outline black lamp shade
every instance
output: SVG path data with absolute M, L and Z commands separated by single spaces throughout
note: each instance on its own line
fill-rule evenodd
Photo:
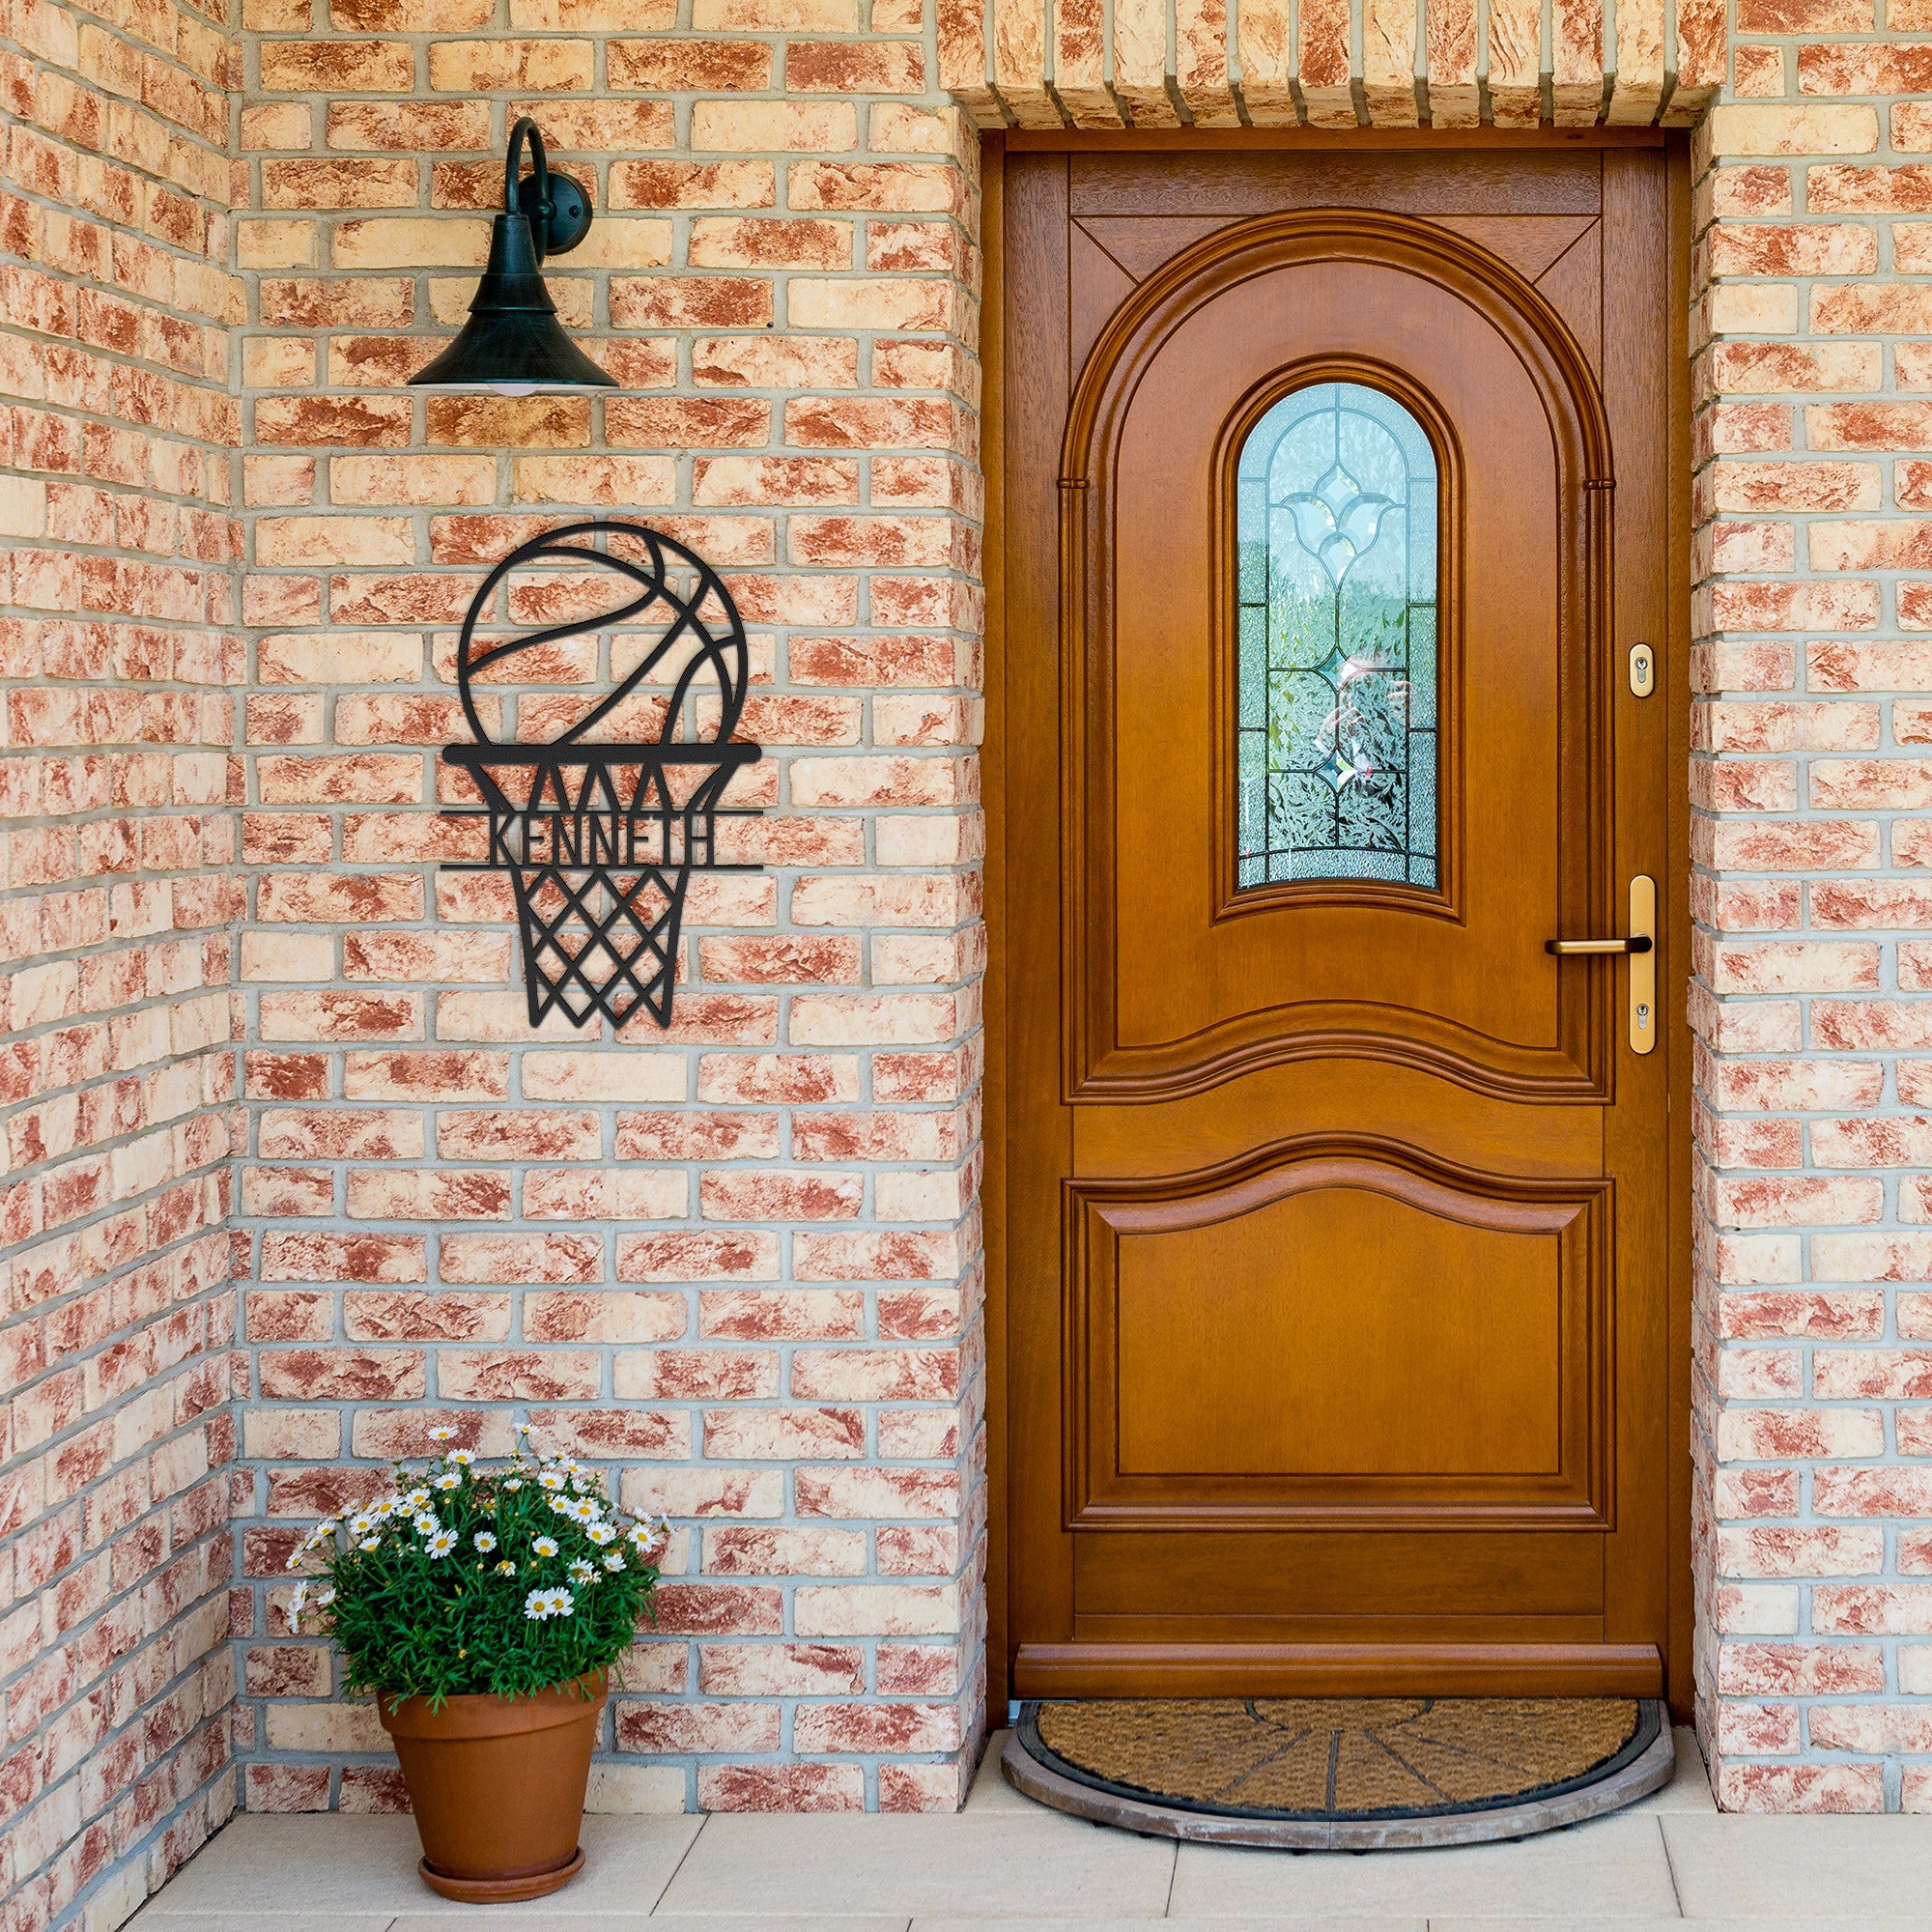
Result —
M 575 185 L 549 175 L 540 135 L 526 119 L 513 128 L 506 178 L 506 210 L 495 217 L 488 259 L 465 326 L 446 349 L 411 381 L 411 386 L 467 391 L 485 389 L 510 395 L 616 387 L 616 381 L 580 349 L 562 328 L 540 271 L 546 245 L 552 253 L 576 244 L 589 224 L 589 212 Z M 527 132 L 538 172 L 526 182 L 518 182 L 519 150 Z M 540 242 L 526 206 L 543 225 L 545 240 Z

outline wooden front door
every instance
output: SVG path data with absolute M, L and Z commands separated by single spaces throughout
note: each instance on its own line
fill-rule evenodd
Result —
M 1671 552 L 1674 403 L 1671 159 L 1662 147 L 1546 147 L 1506 152 L 1009 152 L 1004 168 L 1004 682 L 1000 712 L 1007 1180 L 1005 1228 L 1009 1656 L 1014 1695 L 1663 1690 L 1688 1452 L 1673 1279 L 1689 1197 L 1667 1109 L 1683 1061 L 1681 635 Z M 1656 934 L 1649 953 L 1551 953 L 1546 942 L 1628 940 L 1634 919 Z

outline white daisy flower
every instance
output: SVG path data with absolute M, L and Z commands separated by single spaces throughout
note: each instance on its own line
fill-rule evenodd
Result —
M 614 1574 L 624 1571 L 627 1567 L 623 1556 L 620 1551 L 611 1550 L 602 1559 L 603 1567 L 606 1571 Z
M 426 1547 L 429 1554 L 434 1557 L 441 1557 L 447 1555 L 455 1547 L 458 1539 L 455 1530 L 443 1529 L 429 1540 Z
M 608 1545 L 616 1539 L 618 1532 L 612 1525 L 600 1520 L 590 1524 L 586 1531 L 587 1538 L 594 1544 L 600 1546 Z
M 569 1504 L 564 1512 L 581 1523 L 587 1525 L 599 1520 L 600 1509 L 596 1501 L 586 1498 L 581 1498 Z
M 557 1555 L 559 1547 L 554 1540 L 547 1535 L 543 1535 L 536 1538 L 531 1546 L 533 1553 L 540 1558 L 549 1558 Z
M 347 1527 L 352 1538 L 365 1536 L 373 1525 L 373 1519 L 365 1512 L 359 1512 L 348 1521 Z
M 453 1439 L 457 1432 L 453 1427 L 440 1426 L 429 1430 L 430 1439 L 440 1442 Z
M 512 1478 L 505 1481 L 502 1487 L 507 1492 L 514 1492 L 519 1491 L 525 1486 L 522 1478 Z
M 491 1532 L 486 1530 L 477 1532 L 472 1539 L 473 1546 L 478 1552 L 486 1554 L 497 1548 L 497 1537 Z
M 433 1487 L 439 1491 L 447 1492 L 455 1490 L 460 1486 L 463 1479 L 459 1470 L 445 1470 L 434 1479 Z
M 393 1494 L 383 1498 L 373 1505 L 370 1512 L 374 1517 L 385 1520 L 394 1515 L 401 1508 L 401 1499 Z
M 515 1562 L 506 1558 L 498 1561 L 495 1567 L 496 1574 L 507 1577 L 514 1577 L 517 1573 L 517 1566 Z
M 475 1453 L 466 1448 L 447 1452 L 446 1462 L 459 1467 L 467 1467 L 475 1462 Z
M 554 1492 L 563 1490 L 566 1486 L 567 1480 L 565 1476 L 553 1468 L 545 1468 L 539 1476 L 538 1481 L 541 1487 L 548 1491 Z
M 536 1621 L 547 1620 L 555 1613 L 553 1605 L 553 1593 L 543 1589 L 534 1589 L 527 1594 L 525 1601 L 524 1610 L 526 1620 Z
M 336 1592 L 333 1586 L 325 1586 L 316 1596 L 313 1601 L 318 1608 L 327 1608 L 335 1600 Z
M 412 1512 L 419 1510 L 430 1500 L 431 1492 L 427 1488 L 419 1486 L 411 1492 L 402 1500 L 405 1508 Z
M 416 1514 L 412 1520 L 414 1528 L 423 1536 L 433 1536 L 441 1527 L 438 1519 L 431 1511 L 425 1510 Z
M 358 1543 L 358 1548 L 365 1552 L 373 1552 L 381 1548 L 381 1538 L 371 1536 Z
M 573 1581 L 581 1586 L 596 1580 L 596 1572 L 590 1563 L 580 1557 L 572 1561 L 568 1568 L 568 1573 Z

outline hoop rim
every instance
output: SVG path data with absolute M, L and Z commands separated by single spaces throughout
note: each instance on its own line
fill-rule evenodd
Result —
M 489 743 L 460 743 L 441 748 L 444 760 L 457 766 L 475 767 L 651 763 L 677 765 L 747 765 L 762 758 L 762 746 L 749 741 L 690 743 L 512 745 Z

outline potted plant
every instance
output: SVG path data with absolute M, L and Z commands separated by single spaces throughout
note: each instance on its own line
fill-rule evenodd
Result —
M 347 1692 L 371 1693 L 397 1751 L 423 1846 L 420 1874 L 439 1894 L 465 1901 L 519 1901 L 557 1890 L 582 1866 L 578 1835 L 609 1676 L 648 1611 L 669 1525 L 636 1520 L 611 1505 L 598 1473 L 528 1447 L 524 1429 L 512 1460 L 485 1468 L 469 1450 L 441 1448 L 422 1468 L 398 1461 L 391 1492 L 319 1522 L 290 1558 L 290 1570 L 303 1572 L 290 1609 L 291 1629 L 322 1627 L 343 1651 Z M 438 1428 L 431 1436 L 446 1444 L 455 1432 Z

